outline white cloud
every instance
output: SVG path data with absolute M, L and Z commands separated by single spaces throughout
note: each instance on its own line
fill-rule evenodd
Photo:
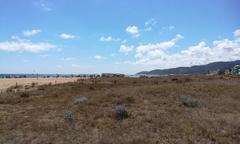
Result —
M 163 56 L 165 54 L 163 50 L 156 49 L 158 50 L 153 50 L 148 52 L 147 55 L 147 56 L 151 58 L 155 58 Z
M 22 34 L 27 37 L 33 36 L 39 34 L 37 33 L 43 32 L 39 29 L 32 29 L 34 30 L 29 30 L 23 31 L 23 33 Z
M 152 50 L 159 49 L 166 49 L 176 46 L 176 42 L 181 39 L 185 37 L 181 36 L 183 35 L 177 34 L 176 37 L 169 41 L 161 42 L 156 44 L 152 44 L 142 45 L 138 46 L 136 49 L 137 54 L 142 53 L 144 53 Z
M 157 24 L 157 21 L 154 19 L 152 18 L 150 19 L 145 22 L 145 26 L 147 26 L 151 25 L 152 26 Z
M 18 36 L 14 35 L 10 37 L 12 38 L 10 39 L 17 40 L 21 40 Z
M 162 30 L 169 31 L 174 30 L 176 27 L 173 25 L 168 25 L 170 26 L 166 26 L 162 27 Z
M 105 36 L 107 37 L 101 36 L 99 39 L 99 41 L 105 42 L 116 41 L 120 41 L 120 39 L 118 38 L 114 38 L 110 36 Z
M 234 31 L 234 36 L 236 37 L 240 37 L 240 29 L 238 29 Z
M 135 38 L 138 38 L 140 36 L 140 32 L 147 32 L 152 31 L 154 27 L 157 23 L 157 22 L 156 20 L 152 18 L 152 19 L 147 20 L 144 24 L 145 26 L 146 27 L 142 28 L 141 29 L 134 25 L 130 26 L 129 25 L 126 29 L 126 32 L 130 34 Z
M 106 37 L 102 36 L 102 38 L 101 36 L 99 40 L 104 42 L 108 42 L 113 40 L 114 39 L 110 36 Z
M 138 27 L 136 26 L 128 26 L 126 30 L 127 32 L 131 34 L 135 34 L 139 33 Z
M 58 36 L 62 39 L 74 39 L 78 37 L 76 36 L 71 34 L 63 33 Z
M 149 20 L 145 22 L 145 26 L 144 31 L 147 32 L 152 31 L 154 26 L 158 23 L 157 22 L 156 20 L 152 18 L 153 19 L 149 19 Z
M 205 42 L 204 41 L 197 43 L 199 44 L 194 45 L 175 53 L 169 53 L 168 48 L 173 48 L 176 44 L 177 40 L 181 39 L 182 37 L 181 35 L 177 35 L 176 38 L 166 42 L 161 42 L 157 44 L 141 45 L 136 48 L 136 61 L 132 61 L 131 63 L 137 65 L 141 65 L 150 69 L 154 69 L 158 68 L 162 69 L 169 68 L 184 66 L 188 66 L 205 64 L 218 61 L 228 61 L 239 60 L 240 58 L 240 40 L 238 37 L 234 39 L 230 40 L 231 39 L 225 39 L 214 41 L 213 41 L 211 46 L 210 46 Z M 235 32 L 234 35 L 236 36 Z
M 1 51 L 18 52 L 16 51 L 21 52 L 25 52 L 23 51 L 37 53 L 44 51 L 48 51 L 49 49 L 56 48 L 56 46 L 52 44 L 43 42 L 35 43 L 34 43 L 29 40 L 15 39 L 11 41 L 0 42 L 0 49 Z
M 34 2 L 34 5 L 38 8 L 44 11 L 48 12 L 53 10 L 51 6 L 52 6 L 52 3 L 48 2 L 50 1 L 43 0 L 39 0 L 36 2 Z
M 134 46 L 121 45 L 119 51 L 119 52 L 123 53 L 127 55 L 129 54 L 129 52 L 133 51 L 134 47 Z
M 99 55 L 96 55 L 94 58 L 98 60 L 104 59 L 105 58 Z
M 129 26 L 126 28 L 126 32 L 130 34 L 134 37 L 136 38 L 140 36 L 139 29 L 137 26 Z

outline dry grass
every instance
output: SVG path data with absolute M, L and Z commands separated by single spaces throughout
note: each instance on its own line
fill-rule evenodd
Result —
M 182 77 L 142 78 L 101 79 L 89 80 L 80 80 L 77 82 L 53 85 L 43 85 L 26 91 L 24 96 L 22 96 L 23 92 L 5 92 L 0 94 L 0 143 L 9 144 L 15 143 L 22 144 L 30 143 L 35 144 L 49 143 L 56 144 L 84 143 L 89 144 L 159 144 L 175 143 L 180 144 L 186 143 L 207 144 L 239 144 L 240 140 L 240 79 L 237 77 L 217 77 L 197 76 L 193 77 L 186 76 Z M 124 105 L 129 113 L 129 117 L 121 121 L 117 120 L 114 114 L 113 109 L 118 105 Z M 188 107 L 183 105 L 180 100 L 180 96 L 187 96 L 195 100 L 200 104 L 196 107 Z M 71 122 L 64 120 L 64 113 L 67 111 L 72 112 L 74 116 Z M 80 97 L 86 97 L 86 100 L 75 104 L 74 100 Z

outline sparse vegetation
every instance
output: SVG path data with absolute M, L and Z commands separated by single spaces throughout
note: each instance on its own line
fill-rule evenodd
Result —
M 29 93 L 26 92 L 22 92 L 20 95 L 20 97 L 25 98 L 29 97 L 30 96 Z
M 31 89 L 30 88 L 30 86 L 29 85 L 25 85 L 25 90 Z
M 172 78 L 171 81 L 177 82 L 178 80 L 178 78 Z
M 154 84 L 157 85 L 158 83 L 158 81 L 154 81 Z
M 90 79 L 85 79 L 80 82 L 74 82 L 52 85 L 43 85 L 32 88 L 30 83 L 28 90 L 7 92 L 2 92 L 0 96 L 0 143 L 8 144 L 13 143 L 23 144 L 28 143 L 83 143 L 90 144 L 109 143 L 120 144 L 147 143 L 151 144 L 160 143 L 172 144 L 179 143 L 193 143 L 204 144 L 208 143 L 225 144 L 238 144 L 240 140 L 240 91 L 240 78 L 236 76 L 182 76 L 176 77 L 181 83 L 172 81 L 173 76 L 169 77 L 137 78 L 99 78 L 95 85 Z M 134 80 L 138 84 L 133 84 Z M 89 89 L 94 86 L 94 90 Z M 113 84 L 116 79 L 117 83 Z M 157 80 L 158 84 L 154 84 Z M 13 83 L 14 88 L 16 83 Z
M 187 96 L 180 96 L 180 100 L 183 105 L 187 107 L 193 107 L 191 108 L 198 107 L 199 106 L 199 102 L 196 100 Z
M 92 85 L 91 87 L 90 85 L 89 90 L 95 90 L 95 89 Z
M 114 80 L 114 84 L 116 85 L 117 84 L 117 80 Z
M 74 118 L 74 116 L 73 112 L 69 111 L 67 111 L 64 113 L 64 117 L 65 121 L 72 122 Z
M 125 98 L 127 102 L 132 103 L 136 102 L 135 101 L 134 97 L 132 96 L 126 96 Z
M 40 86 L 36 89 L 41 91 L 45 90 L 44 86 Z
M 18 83 L 16 82 L 15 88 L 18 88 Z
M 35 87 L 37 84 L 38 83 L 32 82 L 31 85 L 31 87 Z
M 128 118 L 129 115 L 127 110 L 126 110 L 125 106 L 121 105 L 119 105 L 115 107 L 113 111 L 114 111 L 115 116 L 117 120 L 122 120 Z

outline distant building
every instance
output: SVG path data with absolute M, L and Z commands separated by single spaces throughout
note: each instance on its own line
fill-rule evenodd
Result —
M 219 68 L 218 70 L 208 71 L 208 75 L 218 75 L 220 72 Z
M 232 68 L 231 73 L 234 75 L 240 75 L 240 65 L 236 65 Z
M 114 73 L 103 73 L 102 72 L 101 77 L 111 78 L 109 77 L 125 77 L 125 75 L 124 74 Z
M 230 75 L 231 73 L 231 69 L 225 69 L 224 74 L 226 75 Z

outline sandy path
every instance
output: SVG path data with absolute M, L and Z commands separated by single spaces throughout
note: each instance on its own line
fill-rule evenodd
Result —
M 57 83 L 63 83 L 76 81 L 76 80 L 80 78 L 72 77 L 74 78 L 37 78 L 39 79 L 35 78 L 14 78 L 4 79 L 0 79 L 0 90 L 4 90 L 12 86 L 15 86 L 17 82 L 18 85 L 31 85 L 34 81 L 34 83 L 38 83 L 38 85 L 41 85 L 50 83 L 50 82 L 54 84 Z

